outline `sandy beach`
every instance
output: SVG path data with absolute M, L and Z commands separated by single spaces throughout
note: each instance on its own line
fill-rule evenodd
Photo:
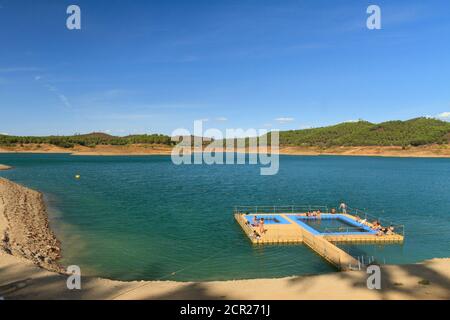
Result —
M 450 259 L 435 259 L 412 265 L 388 265 L 382 266 L 381 290 L 368 290 L 366 282 L 368 276 L 365 271 L 351 271 L 309 276 L 298 276 L 275 279 L 264 279 L 200 282 L 153 281 L 134 281 L 126 282 L 90 277 L 82 277 L 82 290 L 69 290 L 66 285 L 67 277 L 63 268 L 57 263 L 61 253 L 59 243 L 49 227 L 46 210 L 41 194 L 0 177 L 0 232 L 2 239 L 0 250 L 0 297 L 7 299 L 252 299 L 430 299 L 450 299 Z
M 357 156 L 372 156 L 395 157 L 426 157 L 434 158 L 438 157 L 445 158 L 450 158 L 450 149 L 449 145 L 429 145 L 425 146 L 411 147 L 404 148 L 397 146 L 351 146 L 347 147 L 341 146 L 323 148 L 321 147 L 280 146 L 279 153 L 283 155 L 307 155 L 311 156 L 328 155 Z M 44 144 L 39 145 L 31 144 L 20 146 L 0 146 L 0 153 L 66 153 L 74 155 L 111 156 L 126 155 L 170 155 L 172 151 L 172 147 L 165 145 L 136 144 L 119 146 L 107 145 L 98 145 L 94 147 L 87 147 L 78 145 L 73 148 L 63 148 L 52 145 Z M 259 151 L 252 149 L 237 149 L 236 152 L 248 152 L 253 153 Z M 221 151 L 221 149 L 216 149 L 216 151 Z
M 45 205 L 41 193 L 29 189 L 14 183 L 0 177 L 0 249 L 14 256 L 26 258 L 37 265 L 52 271 L 61 271 L 57 261 L 60 256 L 60 246 L 58 241 L 49 226 Z
M 81 290 L 68 290 L 66 286 L 67 276 L 45 270 L 26 260 L 0 252 L 0 297 L 7 299 L 160 299 L 168 300 L 191 299 L 248 299 L 252 300 L 265 299 L 338 299 L 346 300 L 373 299 L 450 299 L 450 259 L 435 259 L 418 264 L 410 265 L 390 265 L 382 266 L 381 290 L 369 290 L 366 285 L 367 274 L 363 271 L 339 272 L 313 276 L 291 277 L 276 279 L 264 279 L 204 282 L 144 281 L 124 282 L 84 276 L 81 281 Z
M 3 170 L 8 170 L 12 168 L 9 166 L 4 165 L 0 164 L 0 171 Z

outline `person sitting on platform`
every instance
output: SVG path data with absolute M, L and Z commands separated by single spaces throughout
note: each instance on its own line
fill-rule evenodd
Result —
M 386 234 L 394 234 L 394 227 L 395 226 L 391 225 L 386 229 L 388 229 Z
M 258 219 L 256 215 L 254 217 L 253 215 L 252 226 L 254 227 L 258 227 L 259 225 Z
M 253 236 L 252 234 L 253 238 L 255 238 L 256 240 L 260 240 L 261 237 L 260 236 L 256 231 L 255 229 L 253 232 Z
M 382 228 L 381 224 L 377 221 L 376 221 L 372 223 L 372 229 L 376 231 L 376 230 L 380 230 Z

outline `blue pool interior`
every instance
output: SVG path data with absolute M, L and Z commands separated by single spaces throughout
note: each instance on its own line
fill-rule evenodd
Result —
M 367 233 L 375 234 L 376 232 L 372 230 L 368 227 L 343 215 L 339 214 L 322 214 L 320 218 L 316 217 L 296 216 L 291 217 L 293 221 L 294 221 L 302 227 L 316 235 L 350 235 L 369 234 Z
M 264 218 L 264 222 L 266 225 L 275 224 L 290 224 L 290 222 L 281 216 L 279 215 L 265 215 L 257 216 L 256 214 L 257 219 Z M 248 216 L 245 216 L 246 219 L 251 225 L 253 222 L 254 215 L 247 215 Z

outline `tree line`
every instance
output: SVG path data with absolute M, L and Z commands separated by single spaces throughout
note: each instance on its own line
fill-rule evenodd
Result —
M 390 121 L 376 124 L 365 121 L 348 122 L 326 127 L 307 129 L 283 131 L 279 133 L 280 145 L 303 146 L 318 146 L 322 147 L 341 146 L 417 146 L 433 144 L 448 144 L 450 140 L 450 123 L 436 119 L 426 118 L 417 118 L 405 121 Z M 157 144 L 161 144 L 170 146 L 176 144 L 169 135 L 153 134 L 131 135 L 122 137 L 114 136 L 103 133 L 92 133 L 82 135 L 78 134 L 70 136 L 18 136 L 0 135 L 0 145 L 49 144 L 65 148 L 71 148 L 77 145 L 92 147 L 99 145 Z M 244 145 L 249 146 L 250 139 L 246 137 Z M 271 141 L 270 132 L 266 142 L 269 146 Z M 206 140 L 204 146 L 212 141 Z M 225 146 L 226 140 L 222 140 L 223 144 Z
M 97 145 L 117 145 L 140 144 L 155 144 L 172 145 L 173 143 L 168 135 L 154 134 L 149 135 L 145 134 L 141 135 L 133 135 L 122 137 L 114 136 L 102 133 L 92 133 L 92 134 L 64 136 L 18 136 L 0 135 L 0 145 L 13 145 L 36 144 L 49 144 L 65 148 L 72 148 L 77 145 L 90 147 L 94 147 Z

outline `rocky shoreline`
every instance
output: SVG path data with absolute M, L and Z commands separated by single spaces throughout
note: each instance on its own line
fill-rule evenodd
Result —
M 58 262 L 61 256 L 61 250 L 60 243 L 50 228 L 45 204 L 41 193 L 27 188 L 12 182 L 4 178 L 0 178 L 0 251 L 30 260 L 35 264 L 50 271 L 63 272 L 63 268 Z

